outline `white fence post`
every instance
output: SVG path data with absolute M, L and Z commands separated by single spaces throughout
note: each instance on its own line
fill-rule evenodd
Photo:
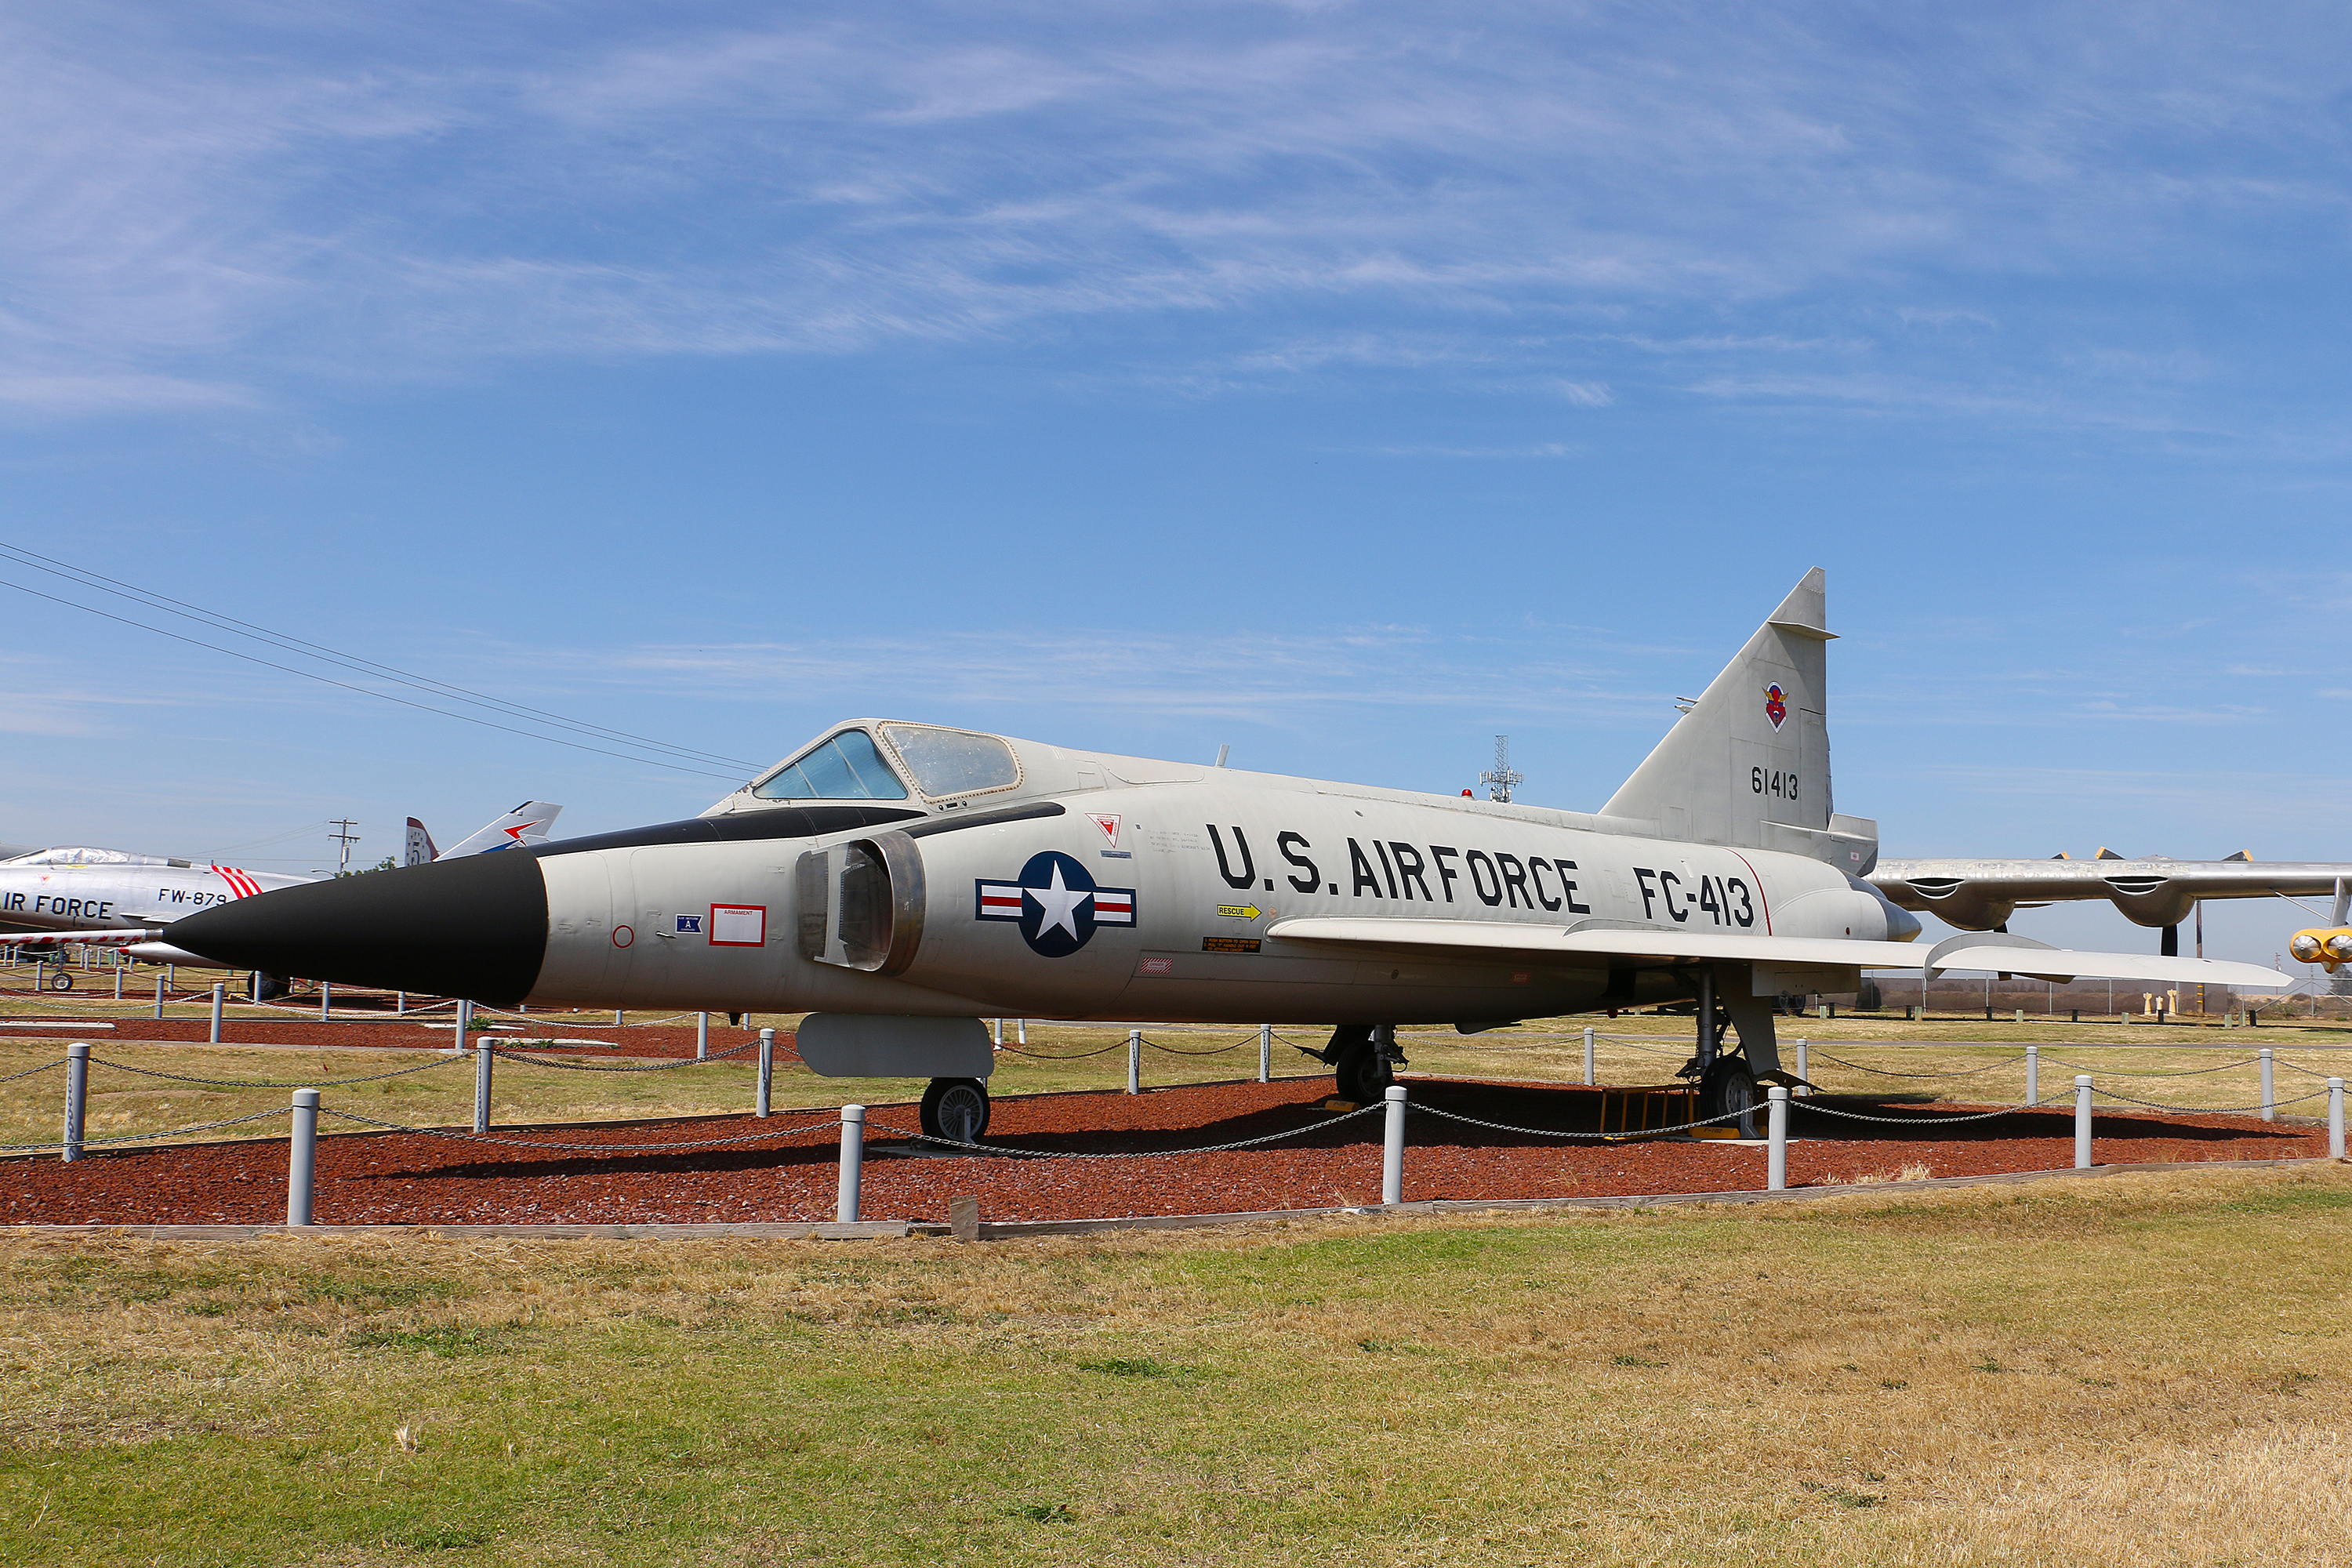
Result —
M 1141 1034 L 1139 1030 L 1131 1029 L 1129 1033 L 1128 1076 L 1126 1093 L 1132 1095 L 1139 1093 L 1139 1070 L 1140 1065 Z
M 221 1043 L 225 986 L 219 983 L 211 986 L 211 997 L 209 1043 L 215 1045 Z
M 776 1091 L 776 1030 L 760 1030 L 760 1104 L 751 1111 L 756 1117 L 765 1117 Z
M 165 982 L 162 976 L 157 976 L 155 983 L 155 992 L 153 1008 L 153 1017 L 157 1020 L 162 1020 L 164 1016 L 165 993 Z
M 85 1041 L 68 1044 L 68 1070 L 61 1158 L 62 1162 L 73 1162 L 81 1158 L 86 1114 L 88 1073 L 91 1046 Z
M 2027 1045 L 2026 1049 L 2025 1103 L 2030 1106 L 2039 1102 L 2039 1066 L 2038 1045 Z
M 1015 1019 L 1016 1036 L 1016 1044 L 1021 1047 L 1026 1047 L 1026 1022 L 1025 1018 Z
M 623 1010 L 616 1008 L 614 1014 L 614 1025 L 616 1028 L 625 1026 L 625 1016 Z
M 114 978 L 114 999 L 121 1000 L 122 996 L 125 965 L 122 961 L 122 956 L 118 952 Z
M 995 1047 L 1001 1049 L 1003 1044 L 1003 1021 L 1001 1017 L 991 1020 L 992 1045 Z
M 472 1004 L 469 999 L 459 998 L 456 1005 L 456 1031 L 453 1041 L 453 1047 L 460 1052 L 464 1049 L 467 1037 L 472 1030 Z
M 2274 1070 L 2274 1059 L 2273 1047 L 2263 1047 L 2259 1052 L 2262 1104 L 2260 1119 L 2265 1121 L 2275 1121 Z
M 772 1027 L 762 1027 L 759 1033 L 756 1116 L 765 1118 L 771 1116 L 774 1041 L 775 1030 Z
M 1786 1087 L 1775 1085 L 1768 1089 L 1768 1190 L 1778 1192 L 1787 1189 L 1787 1134 L 1790 1092 Z
M 1258 1082 L 1265 1083 L 1270 1081 L 1270 1065 L 1272 1033 L 1271 1025 L 1263 1024 L 1259 1026 Z
M 488 1130 L 495 1058 L 495 1042 L 492 1037 L 485 1035 L 478 1037 L 477 1044 L 477 1080 L 472 1130 L 477 1133 L 486 1133 Z
M 2087 1169 L 2092 1166 L 2093 1126 L 2092 1110 L 2093 1080 L 2091 1075 L 2077 1075 L 2074 1079 L 2075 1092 L 2074 1169 Z
M 291 1132 L 289 1141 L 286 1223 L 289 1227 L 312 1226 L 316 1142 L 320 1090 L 311 1087 L 292 1091 Z
M 2345 1156 L 2346 1145 L 2344 1110 L 2344 1092 L 2345 1079 L 2340 1077 L 2332 1077 L 2327 1079 L 2329 1154 L 2331 1158 L 2341 1160 Z
M 841 1107 L 836 1220 L 843 1223 L 856 1223 L 859 1216 L 866 1106 L 849 1103 Z
M 396 992 L 396 1001 L 395 1011 L 396 1015 L 405 1015 L 405 992 L 403 990 Z
M 1404 1146 L 1407 1090 L 1403 1085 L 1391 1084 L 1384 1092 L 1384 1136 L 1382 1178 L 1382 1204 L 1393 1207 L 1402 1202 L 1402 1165 Z
M 1582 1032 L 1583 1061 L 1583 1083 L 1587 1086 L 1595 1085 L 1595 1028 L 1587 1026 Z
M 1809 1085 L 1810 1081 L 1809 1060 L 1809 1040 L 1801 1037 L 1796 1042 L 1797 1060 L 1796 1076 Z M 1810 1087 L 1801 1087 L 1796 1091 L 1801 1094 L 1811 1094 Z
M 704 1011 L 697 1014 L 696 1061 L 707 1061 L 709 1058 L 709 1012 Z
M 331 1020 L 331 982 L 323 980 L 320 984 L 320 1020 L 323 1023 Z

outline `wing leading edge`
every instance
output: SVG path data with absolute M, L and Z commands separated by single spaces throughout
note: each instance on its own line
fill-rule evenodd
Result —
M 1914 970 L 1986 969 L 2066 979 L 2084 975 L 2256 988 L 2282 988 L 2293 984 L 2288 977 L 2258 965 L 2223 961 L 2084 952 L 1995 942 L 1970 933 L 1948 940 L 1924 952 L 1913 944 L 1842 939 L 1682 931 L 1648 927 L 1593 929 L 1517 923 L 1349 917 L 1279 921 L 1265 931 L 1269 939 L 1356 950 L 1382 949 L 1439 956 L 1563 963 L 1584 967 L 1654 966 L 1712 962 L 1748 962 L 1775 965 Z

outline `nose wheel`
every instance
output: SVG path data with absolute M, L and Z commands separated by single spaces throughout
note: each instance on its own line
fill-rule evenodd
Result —
M 963 1143 L 979 1143 L 987 1130 L 990 1117 L 990 1100 L 984 1082 L 972 1079 L 932 1079 L 920 1104 L 921 1131 L 929 1136 Z
M 1362 1106 L 1379 1102 L 1395 1079 L 1395 1068 L 1407 1064 L 1395 1042 L 1392 1026 L 1342 1026 L 1335 1030 L 1333 1039 L 1323 1052 L 1309 1052 L 1332 1066 L 1338 1097 Z

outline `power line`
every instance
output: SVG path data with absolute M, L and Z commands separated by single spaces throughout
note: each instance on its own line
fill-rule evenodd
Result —
M 19 592 L 155 635 L 264 667 L 420 710 L 479 725 L 525 738 L 545 742 L 643 764 L 667 767 L 712 777 L 739 781 L 740 773 L 721 773 L 678 760 L 685 757 L 729 763 L 736 760 L 676 747 L 619 732 L 580 724 L 551 715 L 541 719 L 540 711 L 510 704 L 501 705 L 494 699 L 477 699 L 460 689 L 418 679 L 392 677 L 415 689 L 447 694 L 530 721 L 550 722 L 582 732 L 610 736 L 624 743 L 658 753 L 652 756 L 637 755 L 525 729 L 403 698 L 267 658 L 247 652 L 172 631 L 13 582 L 0 584 Z M 375 673 L 366 668 L 368 661 L 351 659 L 328 652 L 308 656 L 294 638 L 274 643 L 299 656 L 321 658 L 363 673 Z M 264 641 L 271 640 L 268 635 L 238 632 L 234 626 L 222 625 L 218 629 Z M 150 606 L 201 621 L 201 616 L 160 604 Z M 0 554 L 14 556 L 26 553 L 0 543 Z M 756 764 L 741 763 L 743 770 L 751 771 Z
M 0 554 L 41 572 L 236 637 L 257 641 L 299 658 L 308 658 L 530 723 L 542 724 L 642 749 L 686 762 L 715 763 L 749 771 L 759 764 L 572 719 L 300 639 L 2 542 Z M 401 699 L 169 631 L 10 582 L 7 585 L 70 607 L 261 665 L 395 701 Z M 404 704 L 469 721 L 485 722 L 476 717 L 415 703 Z M 541 735 L 534 737 L 571 745 L 560 736 Z

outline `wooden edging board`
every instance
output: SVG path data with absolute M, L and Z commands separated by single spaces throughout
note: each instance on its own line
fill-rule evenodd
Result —
M 1355 1216 L 1463 1215 L 1537 1211 L 1643 1209 L 1696 1204 L 1739 1205 L 1906 1193 L 2129 1173 L 2275 1168 L 2339 1163 L 2321 1156 L 2260 1160 L 2147 1163 L 1770 1191 L 1746 1190 L 1682 1194 L 1605 1195 L 1535 1199 L 1458 1200 L 1218 1214 L 1126 1216 L 1054 1221 L 982 1222 L 972 1240 L 1003 1240 L 1121 1230 L 1192 1228 Z M 237 1240 L 285 1236 L 404 1237 L 438 1239 L 856 1240 L 954 1235 L 950 1226 L 934 1222 L 835 1222 L 627 1224 L 446 1224 L 286 1226 L 261 1225 L 21 1225 L 0 1228 L 0 1234 L 26 1238 L 100 1236 L 151 1239 Z

